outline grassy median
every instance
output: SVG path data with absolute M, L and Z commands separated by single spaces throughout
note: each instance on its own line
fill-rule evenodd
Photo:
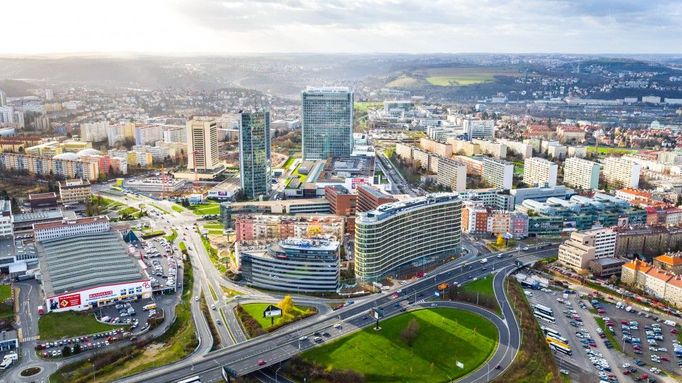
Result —
M 333 377 L 336 372 L 349 371 L 362 377 L 368 382 L 446 382 L 468 374 L 486 361 L 495 349 L 498 342 L 498 333 L 494 324 L 477 314 L 462 310 L 445 308 L 413 310 L 381 322 L 382 329 L 378 331 L 368 328 L 305 352 L 301 355 L 304 365 L 299 361 L 294 362 L 290 374 L 301 381 L 304 376 L 310 381 L 339 381 Z M 412 326 L 416 329 L 408 339 L 405 330 Z M 457 368 L 456 362 L 461 362 L 465 368 Z

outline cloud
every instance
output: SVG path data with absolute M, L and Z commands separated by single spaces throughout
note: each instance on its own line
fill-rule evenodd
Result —
M 682 2 L 675 0 L 364 0 L 101 0 L 69 0 L 56 3 L 49 0 L 23 0 L 2 5 L 8 14 L 33 14 L 34 9 L 42 9 L 28 28 L 19 17 L 5 18 L 2 27 L 21 36 L 0 46 L 0 52 L 83 51 L 127 51 L 153 53 L 317 52 L 493 52 L 658 53 L 679 51 L 682 44 Z

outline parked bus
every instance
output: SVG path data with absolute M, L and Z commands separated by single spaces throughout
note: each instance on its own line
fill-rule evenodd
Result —
M 201 380 L 199 376 L 194 376 L 192 377 L 177 381 L 176 383 L 201 383 Z
M 555 319 L 553 316 L 547 315 L 543 313 L 536 310 L 536 311 L 533 312 L 533 314 L 536 318 L 544 320 L 550 323 L 555 323 Z
M 535 311 L 538 311 L 546 315 L 551 316 L 553 317 L 554 315 L 552 309 L 548 307 L 538 304 L 536 304 L 532 307 L 534 307 Z
M 542 329 L 544 334 L 548 337 L 550 337 L 560 341 L 566 343 L 569 341 L 565 338 L 557 331 L 548 327 L 541 326 L 541 330 Z
M 149 310 L 153 310 L 157 308 L 157 305 L 154 303 L 150 303 L 152 304 L 148 304 L 144 306 L 143 305 L 143 310 L 147 311 Z
M 550 349 L 560 352 L 566 355 L 572 355 L 572 351 L 568 345 L 562 342 L 551 339 L 548 339 L 547 341 L 549 345 Z

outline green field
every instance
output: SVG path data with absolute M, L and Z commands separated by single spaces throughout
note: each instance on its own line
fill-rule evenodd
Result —
M 608 155 L 617 154 L 619 155 L 634 154 L 638 152 L 637 150 L 629 149 L 626 148 L 610 147 L 599 146 L 598 149 L 594 146 L 587 146 L 586 149 L 588 153 L 595 153 L 596 150 L 599 155 Z
M 123 326 L 114 326 L 98 322 L 95 318 L 94 314 L 71 312 L 63 312 L 61 313 L 49 313 L 40 317 L 38 324 L 40 338 L 44 340 L 57 339 L 98 333 L 122 327 Z
M 220 203 L 211 201 L 201 204 L 190 206 L 189 209 L 195 213 L 193 214 L 200 215 L 216 215 L 220 214 Z
M 167 241 L 172 243 L 177 237 L 178 235 L 176 230 L 174 229 L 172 229 L 170 234 L 169 234 L 164 237 Z
M 241 305 L 246 312 L 257 321 L 260 326 L 266 330 L 274 325 L 286 324 L 292 322 L 309 313 L 309 308 L 298 306 L 294 306 L 293 315 L 280 317 L 275 319 L 273 324 L 270 318 L 263 317 L 263 311 L 271 304 L 265 303 L 252 303 Z
M 498 332 L 493 324 L 476 314 L 461 310 L 440 308 L 418 310 L 385 320 L 381 324 L 382 330 L 377 332 L 369 328 L 306 352 L 301 355 L 307 361 L 337 370 L 353 370 L 363 374 L 367 382 L 447 382 L 467 374 L 485 362 L 493 352 L 498 341 Z M 403 330 L 414 317 L 419 325 L 418 335 L 411 347 L 402 341 L 400 335 Z M 463 369 L 455 367 L 457 360 L 465 365 Z
M 224 228 L 222 224 L 218 222 L 212 221 L 202 225 L 203 228 L 208 231 L 208 234 L 213 235 L 222 235 L 223 233 Z
M 179 213 L 183 213 L 185 211 L 184 207 L 181 206 L 177 204 L 172 204 L 171 206 L 172 210 L 173 210 Z
M 420 80 L 410 76 L 403 74 L 386 84 L 386 87 L 393 88 L 406 88 L 415 87 L 420 84 Z
M 354 102 L 353 106 L 355 110 L 355 112 L 359 114 L 361 113 L 365 113 L 370 109 L 379 109 L 383 108 L 383 102 Z
M 3 302 L 11 298 L 11 285 L 0 285 L 0 302 Z
M 430 76 L 426 78 L 427 82 L 432 85 L 441 86 L 465 86 L 482 83 L 490 82 L 494 81 L 494 77 L 491 73 L 487 75 L 471 76 L 456 75 L 454 76 Z
M 493 286 L 493 276 L 491 275 L 484 278 L 462 285 L 462 290 L 466 292 L 479 293 L 479 294 L 489 296 L 494 298 L 495 296 Z

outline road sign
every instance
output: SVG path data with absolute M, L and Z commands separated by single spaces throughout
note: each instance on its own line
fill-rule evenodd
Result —
M 465 368 L 464 367 L 464 364 L 462 362 L 458 361 L 456 361 L 456 366 L 461 369 Z
M 272 305 L 270 305 L 264 310 L 263 315 L 264 318 L 273 317 L 277 317 L 282 316 L 282 310 L 276 306 Z

